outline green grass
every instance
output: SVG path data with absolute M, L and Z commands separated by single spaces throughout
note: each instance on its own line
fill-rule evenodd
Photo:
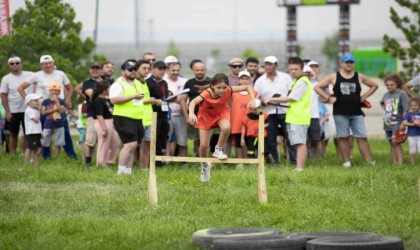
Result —
M 403 239 L 407 249 L 420 249 L 420 208 L 418 188 L 420 167 L 390 165 L 389 147 L 385 141 L 378 140 L 370 142 L 377 163 L 374 167 L 363 164 L 359 154 L 355 152 L 353 160 L 354 167 L 347 169 L 341 168 L 341 162 L 330 145 L 328 158 L 320 161 L 309 161 L 307 170 L 300 173 L 294 172 L 293 167 L 282 164 L 278 167 L 266 166 L 268 204 L 262 206 L 256 202 L 257 166 L 247 166 L 238 172 L 233 165 L 218 165 L 212 172 L 211 182 L 204 184 L 199 181 L 199 164 L 192 164 L 188 167 L 175 164 L 157 170 L 159 206 L 149 205 L 147 198 L 148 175 L 136 168 L 131 176 L 116 176 L 116 169 L 87 169 L 79 162 L 71 161 L 63 155 L 59 158 L 47 162 L 41 161 L 40 167 L 24 166 L 22 157 L 0 156 L 0 249 L 196 249 L 191 240 L 192 233 L 198 229 L 224 227 L 261 227 L 277 229 L 287 233 L 307 231 L 363 231 L 395 236 Z

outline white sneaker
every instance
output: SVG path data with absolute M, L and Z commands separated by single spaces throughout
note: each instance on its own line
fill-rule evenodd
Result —
M 221 148 L 216 147 L 215 150 L 214 154 L 213 152 L 213 157 L 217 158 L 221 160 L 227 159 L 228 157 L 223 151 L 223 149 Z
M 304 168 L 300 168 L 296 167 L 295 170 L 296 172 L 300 172 L 304 171 Z
M 352 167 L 351 166 L 351 162 L 349 160 L 347 163 L 346 161 L 343 165 L 343 167 L 348 168 Z
M 208 182 L 210 179 L 211 164 L 210 163 L 206 163 L 202 162 L 201 165 L 201 182 Z
M 376 163 L 377 162 L 373 160 L 369 162 L 370 165 L 374 166 Z
M 239 164 L 237 165 L 236 166 L 236 170 L 243 170 L 243 164 Z

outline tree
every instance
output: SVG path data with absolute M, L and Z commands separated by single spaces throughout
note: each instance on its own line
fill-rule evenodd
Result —
M 66 72 L 71 82 L 75 84 L 87 78 L 89 65 L 91 64 L 91 54 L 96 45 L 90 37 L 84 40 L 80 39 L 80 33 L 82 29 L 82 23 L 74 21 L 76 14 L 72 6 L 60 0 L 35 0 L 33 1 L 25 0 L 26 8 L 18 9 L 15 13 L 9 20 L 11 24 L 12 30 L 10 35 L 3 36 L 0 40 L 0 61 L 5 62 L 7 58 L 14 55 L 22 58 L 25 70 L 37 71 L 40 70 L 39 61 L 41 55 L 48 54 L 54 58 L 57 68 Z M 0 70 L 0 74 L 5 75 L 9 70 L 3 66 Z M 92 59 L 105 58 L 102 56 L 96 56 Z
M 174 56 L 179 59 L 180 55 L 180 51 L 177 47 L 174 41 L 172 39 L 169 43 L 167 55 L 169 56 L 170 55 Z
M 325 38 L 323 44 L 321 48 L 321 52 L 327 59 L 327 65 L 325 65 L 329 68 L 332 61 L 336 66 L 338 55 L 338 54 L 339 34 L 340 33 L 335 33 L 330 36 Z
M 241 53 L 243 54 L 241 54 L 244 59 L 251 57 L 259 58 L 260 57 L 260 53 L 254 49 L 252 48 L 247 48 Z
M 391 20 L 398 29 L 403 33 L 408 44 L 407 46 L 403 46 L 400 42 L 393 38 L 392 38 L 385 34 L 383 38 L 383 50 L 392 56 L 396 57 L 402 61 L 403 69 L 398 72 L 403 79 L 407 81 L 408 80 L 420 72 L 420 21 L 419 17 L 420 11 L 420 6 L 417 0 L 412 1 L 408 0 L 395 0 L 401 6 L 407 8 L 412 12 L 412 16 L 418 20 L 412 20 L 407 16 L 399 16 L 393 7 L 390 8 Z

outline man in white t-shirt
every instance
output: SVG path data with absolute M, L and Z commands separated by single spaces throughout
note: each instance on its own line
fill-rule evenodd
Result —
M 291 146 L 288 139 L 287 129 L 285 121 L 288 103 L 280 104 L 283 106 L 277 106 L 279 105 L 265 103 L 264 100 L 268 100 L 274 96 L 287 96 L 292 87 L 292 79 L 288 74 L 278 71 L 277 72 L 278 60 L 275 56 L 269 56 L 264 59 L 265 74 L 258 78 L 254 85 L 254 89 L 259 93 L 259 97 L 261 100 L 263 111 L 269 115 L 267 119 L 268 125 L 267 129 L 268 135 L 265 141 L 265 145 L 266 152 L 270 154 L 277 165 L 280 161 L 277 149 L 277 136 L 280 135 L 284 137 L 288 146 L 289 158 L 292 164 L 296 164 L 296 155 L 294 147 Z
M 419 75 L 411 80 L 407 83 L 403 85 L 403 90 L 405 90 L 409 96 L 410 97 L 416 96 L 415 95 L 415 93 L 411 90 L 413 87 L 416 88 L 420 88 L 420 73 Z
M 171 114 L 169 122 L 170 126 L 168 147 L 169 151 L 169 155 L 174 155 L 176 147 L 178 144 L 179 156 L 187 156 L 187 133 L 188 125 L 185 120 L 179 102 L 180 98 L 179 96 L 169 103 Z M 181 65 L 179 62 L 169 62 L 166 74 L 163 79 L 168 83 L 169 96 L 174 95 L 182 91 L 187 80 L 183 77 L 179 76 Z M 171 137 L 175 137 L 174 139 Z
M 2 102 L 5 108 L 6 116 L 5 131 L 9 131 L 10 133 L 8 144 L 9 153 L 12 155 L 16 153 L 18 137 L 21 124 L 24 132 L 25 132 L 24 119 L 24 114 L 26 106 L 23 99 L 17 90 L 21 83 L 29 77 L 33 72 L 22 70 L 22 62 L 20 58 L 16 56 L 8 58 L 9 69 L 10 67 L 10 73 L 3 77 L 1 81 L 0 90 Z M 22 144 L 22 152 L 25 152 L 25 138 Z M 25 93 L 32 93 L 31 89 L 27 89 Z
M 49 92 L 49 88 L 52 83 L 56 83 L 61 84 L 64 90 L 60 92 L 59 98 L 65 100 L 67 110 L 68 109 L 72 109 L 71 97 L 73 92 L 73 88 L 66 74 L 62 71 L 56 69 L 55 62 L 51 55 L 43 55 L 40 59 L 41 70 L 33 74 L 28 78 L 19 86 L 18 91 L 23 99 L 26 96 L 25 91 L 26 88 L 35 86 L 36 90 L 35 93 L 42 97 L 41 101 L 49 98 L 50 94 Z M 64 127 L 65 133 L 65 144 L 63 147 L 68 156 L 73 159 L 77 159 L 77 156 L 74 150 L 67 119 L 66 118 Z M 51 153 L 48 148 L 44 147 L 42 155 L 44 159 L 51 158 Z M 42 125 L 45 119 L 45 116 L 41 116 Z

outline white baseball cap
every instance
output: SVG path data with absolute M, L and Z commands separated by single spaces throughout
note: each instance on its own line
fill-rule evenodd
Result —
M 264 62 L 268 62 L 273 64 L 278 63 L 278 61 L 277 57 L 273 56 L 267 56 L 266 58 L 265 56 Z
M 164 63 L 167 64 L 173 63 L 177 63 L 179 62 L 177 58 L 174 56 L 170 55 L 168 56 L 164 59 Z
M 240 71 L 238 75 L 239 78 L 245 75 L 246 76 L 251 77 L 250 73 L 246 70 L 242 70 L 244 71 Z
M 54 62 L 54 61 L 51 55 L 43 55 L 42 57 L 41 55 L 40 62 L 41 63 L 50 62 Z
M 25 105 L 28 105 L 29 102 L 33 100 L 38 100 L 42 98 L 42 97 L 36 94 L 31 93 L 31 94 L 26 95 L 25 100 Z
M 307 65 L 310 66 L 315 65 L 319 65 L 319 63 L 315 61 L 312 60 L 308 62 Z
M 13 61 L 18 61 L 20 64 L 21 60 L 20 57 L 14 56 L 10 57 L 8 60 L 8 64 L 9 64 Z
M 312 69 L 307 65 L 306 64 L 303 68 L 303 72 L 312 72 Z

